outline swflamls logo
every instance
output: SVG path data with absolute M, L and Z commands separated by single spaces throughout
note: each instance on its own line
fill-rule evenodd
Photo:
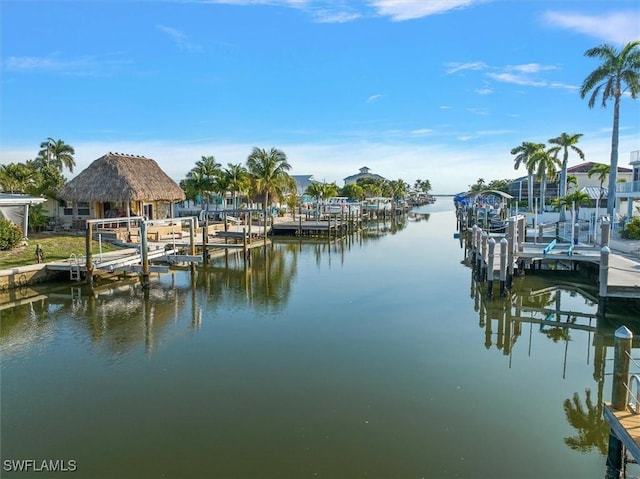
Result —
M 52 459 L 37 460 L 33 459 L 5 459 L 3 462 L 3 470 L 7 472 L 75 472 L 77 469 L 77 464 L 76 460 Z

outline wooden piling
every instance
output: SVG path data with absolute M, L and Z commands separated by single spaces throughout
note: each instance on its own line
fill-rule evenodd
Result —
M 93 272 L 92 247 L 92 225 L 91 221 L 88 221 L 86 227 L 86 240 L 85 244 L 86 262 L 86 280 L 88 285 L 92 287 L 93 281 Z
M 625 411 L 627 407 L 627 392 L 629 377 L 630 355 L 633 337 L 633 333 L 624 325 L 615 331 L 614 340 L 614 367 L 612 389 L 612 407 L 617 410 L 621 411 Z M 606 465 L 606 478 L 619 478 L 623 469 L 623 447 L 622 442 L 614 433 L 610 428 L 608 450 Z
M 493 291 L 494 269 L 495 247 L 496 242 L 494 238 L 490 238 L 487 243 L 488 243 L 488 257 L 487 276 L 488 280 L 487 289 L 488 297 L 491 298 L 493 297 Z
M 140 239 L 141 259 L 142 265 L 141 280 L 143 289 L 149 287 L 149 264 L 148 253 L 146 221 L 140 221 Z
M 500 242 L 500 296 L 503 297 L 506 295 L 507 261 L 508 239 L 502 238 Z
M 601 252 L 599 270 L 599 290 L 598 313 L 600 315 L 604 315 L 606 310 L 607 302 L 607 294 L 608 280 L 609 268 L 610 248 L 606 245 L 601 248 Z

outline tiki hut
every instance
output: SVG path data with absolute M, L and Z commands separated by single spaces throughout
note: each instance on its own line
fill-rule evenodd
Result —
M 168 176 L 163 171 L 153 159 L 140 156 L 110 152 L 96 160 L 63 187 L 58 194 L 58 199 L 66 202 L 65 215 L 72 214 L 74 222 L 90 218 L 112 218 L 130 216 L 144 216 L 151 219 L 173 218 L 173 202 L 185 200 L 185 195 L 182 189 Z M 68 206 L 73 206 L 70 212 Z

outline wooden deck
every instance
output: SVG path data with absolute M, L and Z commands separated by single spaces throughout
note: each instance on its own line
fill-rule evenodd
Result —
M 634 413 L 628 410 L 624 411 L 620 411 L 613 408 L 611 403 L 605 403 L 603 414 L 605 419 L 610 426 L 617 438 L 621 441 L 628 452 L 637 462 L 640 462 L 640 415 Z

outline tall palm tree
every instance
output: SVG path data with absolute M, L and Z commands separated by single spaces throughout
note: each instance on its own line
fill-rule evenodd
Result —
M 219 184 L 217 182 L 218 177 L 221 175 L 221 165 L 216 160 L 214 156 L 201 156 L 201 160 L 198 160 L 195 165 L 188 174 L 188 177 L 191 177 L 195 184 L 195 188 L 206 201 L 206 210 L 208 206 L 211 200 L 212 192 L 218 191 Z
M 75 151 L 73 147 L 67 144 L 62 140 L 54 140 L 53 138 L 49 138 L 40 144 L 39 159 L 46 165 L 50 164 L 56 168 L 61 172 L 66 168 L 72 173 L 75 166 L 75 161 L 73 157 Z
M 603 186 L 604 182 L 609 175 L 611 170 L 611 166 L 606 164 L 596 163 L 587 173 L 588 179 L 595 175 L 597 175 L 598 180 L 600 181 L 598 205 L 600 206 L 600 203 L 603 197 Z
M 544 148 L 544 144 L 529 142 L 523 142 L 522 144 L 511 149 L 511 154 L 516 156 L 514 159 L 514 169 L 519 169 L 521 165 L 526 167 L 528 176 L 527 184 L 528 186 L 528 208 L 529 212 L 533 212 L 534 208 L 534 203 L 533 199 L 534 193 L 534 183 L 535 163 L 532 159 L 537 151 Z
M 632 99 L 636 99 L 640 91 L 640 41 L 628 42 L 619 52 L 613 45 L 605 44 L 589 49 L 585 52 L 585 56 L 600 58 L 603 63 L 587 76 L 580 89 L 580 96 L 584 99 L 587 94 L 592 91 L 588 104 L 589 108 L 593 108 L 599 95 L 601 95 L 601 107 L 606 107 L 607 101 L 613 99 L 614 107 L 610 163 L 611 169 L 609 177 L 609 186 L 607 206 L 608 216 L 613 217 L 615 202 L 615 190 L 617 175 L 619 132 L 619 117 L 620 101 L 626 91 Z
M 272 148 L 268 151 L 260 148 L 254 147 L 247 159 L 247 168 L 253 180 L 256 191 L 261 192 L 264 196 L 264 202 L 263 206 L 265 222 L 266 227 L 267 212 L 270 199 L 270 194 L 276 193 L 281 186 L 288 181 L 289 176 L 287 172 L 290 170 L 291 166 L 287 161 L 286 153 L 276 148 Z
M 548 151 L 557 159 L 558 155 L 562 150 L 563 154 L 563 158 L 561 167 L 560 184 L 558 197 L 564 197 L 567 193 L 567 168 L 569 152 L 569 148 L 576 153 L 583 161 L 585 156 L 583 151 L 575 145 L 576 145 L 583 134 L 568 134 L 563 132 L 559 137 L 555 138 L 549 139 L 549 143 L 556 146 L 551 147 Z M 566 221 L 566 208 L 563 204 L 560 211 L 560 221 Z
M 249 187 L 249 171 L 241 164 L 236 164 L 228 163 L 228 167 L 224 169 L 223 174 L 226 177 L 228 189 L 232 192 L 234 209 L 238 209 L 237 199 L 238 193 L 245 195 Z
M 549 152 L 543 144 L 533 155 L 529 161 L 535 163 L 536 177 L 540 182 L 540 213 L 543 213 L 546 199 L 546 184 L 548 179 L 554 179 L 556 175 L 556 171 L 559 165 L 559 160 L 549 153 Z

